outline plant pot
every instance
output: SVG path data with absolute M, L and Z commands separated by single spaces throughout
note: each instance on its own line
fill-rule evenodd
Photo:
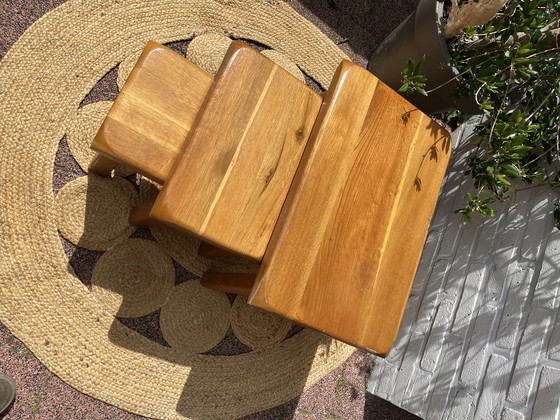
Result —
M 408 59 L 413 59 L 417 62 L 424 54 L 426 58 L 423 71 L 427 78 L 426 90 L 433 90 L 427 97 L 419 94 L 408 95 L 406 98 L 424 112 L 430 114 L 457 109 L 469 114 L 477 114 L 481 113 L 474 98 L 462 98 L 457 102 L 451 97 L 456 84 L 454 78 L 458 73 L 457 69 L 447 66 L 443 67 L 442 63 L 450 61 L 450 56 L 442 29 L 441 23 L 444 6 L 443 2 L 435 0 L 421 0 L 416 10 L 387 37 L 376 49 L 373 53 L 368 64 L 368 70 L 393 89 L 398 90 L 401 85 L 401 73 Z
M 4 417 L 1 415 L 10 407 L 13 402 L 15 398 L 16 389 L 16 385 L 14 381 L 11 377 L 4 375 L 0 374 L 0 417 Z

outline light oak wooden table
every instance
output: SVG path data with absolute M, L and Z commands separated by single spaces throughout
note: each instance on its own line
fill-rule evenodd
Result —
M 395 339 L 424 244 L 450 153 L 450 139 L 447 132 L 364 69 L 349 62 L 342 62 L 325 99 L 324 106 L 274 232 L 249 298 L 249 303 L 273 312 L 380 355 L 386 355 Z
M 214 289 L 249 295 L 249 303 L 384 357 L 394 342 L 427 234 L 450 154 L 450 134 L 363 68 L 343 60 L 325 96 L 318 95 L 258 52 L 234 41 L 215 79 L 178 57 L 174 69 L 197 75 L 186 111 L 173 113 L 176 131 L 170 132 L 175 146 L 168 149 L 156 126 L 169 123 L 167 119 L 147 119 L 154 123 L 143 126 L 127 115 L 136 107 L 154 108 L 165 114 L 175 112 L 175 106 L 168 112 L 165 95 L 148 101 L 129 92 L 141 92 L 132 78 L 127 94 L 137 100 L 133 105 L 123 100 L 110 111 L 106 123 L 149 132 L 138 140 L 154 154 L 141 163 L 130 163 L 164 184 L 156 203 L 147 203 L 137 211 L 137 220 L 153 218 L 186 231 L 218 247 L 262 264 L 257 276 L 206 272 L 201 283 Z M 95 147 L 108 159 L 126 163 L 137 158 L 114 156 L 115 144 L 123 144 L 122 154 L 136 142 L 134 134 L 121 143 L 112 141 L 114 133 L 102 128 L 101 135 L 109 145 Z M 162 52 L 155 47 L 138 61 L 140 66 L 150 66 L 150 55 Z M 156 156 L 167 156 L 160 168 L 153 167 Z M 143 76 L 141 70 L 131 76 Z
M 261 261 L 322 102 L 321 96 L 269 59 L 241 42 L 233 42 L 198 114 L 183 148 L 150 213 L 151 217 L 177 227 L 219 247 L 257 262 Z
M 160 184 L 164 183 L 186 138 L 213 81 L 212 76 L 188 60 L 169 49 L 154 42 L 148 43 L 115 101 L 91 145 L 98 154 L 90 165 L 90 171 L 108 176 L 114 168 L 120 164 L 135 171 Z

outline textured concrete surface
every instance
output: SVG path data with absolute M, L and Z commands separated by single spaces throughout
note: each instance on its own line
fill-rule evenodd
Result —
M 552 210 L 556 196 L 542 188 L 527 189 L 519 193 L 501 209 L 500 216 L 482 223 L 462 224 L 459 216 L 452 213 L 462 204 L 465 192 L 471 188 L 471 183 L 463 174 L 470 151 L 469 136 L 476 120 L 454 132 L 455 150 L 413 287 L 396 344 L 386 360 L 378 360 L 370 378 L 367 390 L 425 419 L 559 419 L 560 395 L 560 327 L 557 322 L 559 309 L 558 288 L 560 284 L 560 231 L 553 229 Z

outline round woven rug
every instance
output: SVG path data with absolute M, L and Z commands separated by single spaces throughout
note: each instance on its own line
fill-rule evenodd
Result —
M 190 50 L 191 58 L 212 70 L 229 37 L 256 41 L 270 50 L 267 54 L 293 73 L 302 71 L 323 86 L 327 85 L 344 54 L 309 22 L 279 0 L 179 0 L 147 1 L 71 0 L 48 13 L 31 26 L 0 62 L 0 265 L 0 320 L 56 375 L 80 391 L 134 413 L 156 418 L 233 418 L 273 407 L 294 398 L 348 358 L 354 349 L 309 330 L 291 329 L 282 321 L 245 309 L 243 300 L 231 305 L 232 297 L 202 289 L 195 277 L 214 265 L 247 271 L 253 269 L 236 260 L 213 262 L 196 257 L 196 240 L 163 230 L 154 230 L 148 239 L 131 238 L 125 215 L 138 198 L 118 172 L 109 184 L 90 175 L 73 180 L 57 195 L 53 194 L 53 169 L 60 142 L 65 137 L 78 163 L 84 168 L 91 157 L 86 147 L 108 104 L 81 105 L 87 94 L 106 73 L 123 62 L 118 79 L 121 83 L 148 39 L 163 43 L 202 37 Z M 84 283 L 74 272 L 71 259 L 64 251 L 59 233 L 78 246 L 96 250 L 101 255 L 93 269 L 93 286 Z M 118 318 L 148 315 L 158 313 L 163 340 L 154 341 L 127 327 Z M 212 348 L 236 331 L 247 345 L 243 354 L 214 356 Z M 191 273 L 193 279 L 176 283 L 169 256 Z

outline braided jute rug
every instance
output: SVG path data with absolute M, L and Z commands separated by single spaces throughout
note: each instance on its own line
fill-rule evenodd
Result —
M 244 300 L 202 289 L 196 277 L 206 269 L 230 266 L 240 270 L 255 270 L 236 260 L 210 261 L 196 257 L 196 240 L 161 229 L 138 235 L 126 222 L 131 207 L 154 192 L 154 186 L 120 170 L 110 180 L 83 173 L 68 182 L 61 191 L 53 188 L 53 172 L 61 139 L 65 140 L 78 164 L 85 169 L 91 156 L 87 146 L 110 104 L 104 101 L 85 104 L 84 98 L 105 74 L 119 65 L 117 82 L 120 86 L 147 40 L 163 43 L 193 39 L 186 56 L 212 72 L 231 38 L 248 39 L 267 47 L 269 56 L 294 73 L 302 71 L 325 88 L 344 54 L 316 28 L 281 1 L 271 0 L 69 0 L 34 23 L 0 61 L 0 319 L 53 373 L 80 391 L 128 411 L 155 418 L 233 418 L 273 407 L 294 398 L 346 360 L 354 349 L 265 313 L 249 309 Z M 157 314 L 163 339 L 154 341 L 126 326 L 121 320 Z M 92 273 L 86 281 L 74 271 L 66 243 L 97 255 Z M 246 350 L 230 356 L 223 352 L 225 337 L 240 344 Z M 176 280 L 177 263 L 186 274 L 186 280 Z

